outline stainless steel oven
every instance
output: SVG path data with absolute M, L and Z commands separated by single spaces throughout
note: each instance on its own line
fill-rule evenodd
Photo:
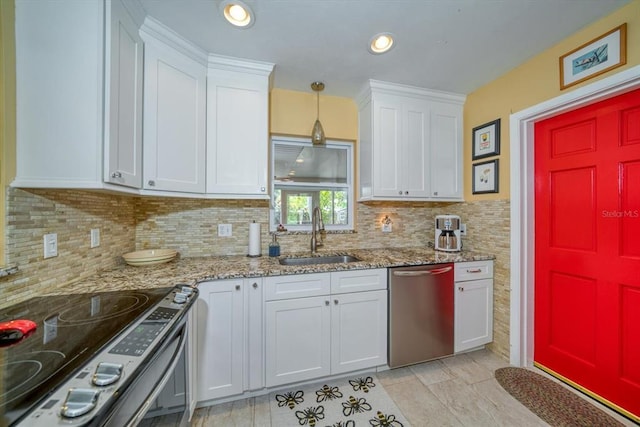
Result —
M 162 425 L 187 426 L 191 397 L 188 370 L 189 311 L 197 297 L 197 289 L 185 285 L 170 288 L 39 297 L 0 311 L 0 337 L 0 426 L 50 426 L 143 426 L 162 419 Z

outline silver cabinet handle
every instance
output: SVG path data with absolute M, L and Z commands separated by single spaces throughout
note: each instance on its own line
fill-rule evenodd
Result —
M 467 269 L 466 272 L 469 273 L 478 273 L 482 272 L 482 269 L 481 268 L 478 268 L 474 269 Z
M 153 180 L 149 180 L 148 183 L 149 186 L 155 186 L 155 181 Z
M 436 196 L 438 195 L 438 192 L 437 191 L 433 193 L 435 197 Z
M 398 194 L 401 195 L 404 193 L 401 191 L 399 191 Z
M 465 291 L 464 290 L 464 288 L 462 287 L 458 287 L 458 290 L 461 292 Z
M 409 193 L 409 191 L 405 191 L 405 195 L 408 195 Z
M 327 299 L 325 302 L 326 307 L 327 306 L 331 305 L 330 304 L 330 303 Z
M 114 172 L 111 175 L 112 178 L 120 178 L 122 177 L 122 173 L 118 171 Z
M 336 299 L 334 301 L 335 306 L 336 305 L 340 302 Z
M 260 190 L 261 192 L 265 192 L 266 190 L 266 188 L 265 187 L 261 187 Z
M 407 277 L 411 277 L 427 275 L 436 275 L 444 273 L 450 271 L 453 267 L 446 267 L 432 270 L 423 270 L 401 271 L 393 271 L 394 276 Z
M 253 285 L 252 285 L 254 289 L 257 289 L 258 288 L 258 284 L 257 283 L 253 283 Z
M 236 285 L 235 288 L 236 290 L 240 290 L 240 285 Z

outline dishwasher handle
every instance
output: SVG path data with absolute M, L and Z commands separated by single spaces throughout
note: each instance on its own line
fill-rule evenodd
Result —
M 430 270 L 408 270 L 394 271 L 393 274 L 394 276 L 405 277 L 412 277 L 430 275 L 437 275 L 445 273 L 453 269 L 451 266 Z

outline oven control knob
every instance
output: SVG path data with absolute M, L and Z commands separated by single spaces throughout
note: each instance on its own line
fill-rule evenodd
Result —
M 179 292 L 178 292 L 174 295 L 173 302 L 179 304 L 183 304 L 187 301 L 188 297 L 187 294 Z
M 97 403 L 100 392 L 99 390 L 76 388 L 69 389 L 69 391 L 61 409 L 61 415 L 66 418 L 75 418 L 83 415 L 94 409 Z
M 182 286 L 180 292 L 185 294 L 187 295 L 191 295 L 193 292 L 193 288 L 192 288 L 189 286 Z
M 118 381 L 121 377 L 123 369 L 123 365 L 114 363 L 100 362 L 97 367 L 94 374 L 92 379 L 92 383 L 97 386 L 106 386 L 114 383 Z

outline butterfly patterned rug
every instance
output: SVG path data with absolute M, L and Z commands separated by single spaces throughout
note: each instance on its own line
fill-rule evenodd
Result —
M 381 385 L 376 377 L 364 375 L 359 377 L 341 379 L 328 382 L 297 387 L 270 394 L 271 426 L 345 427 L 409 427 L 410 425 Z

